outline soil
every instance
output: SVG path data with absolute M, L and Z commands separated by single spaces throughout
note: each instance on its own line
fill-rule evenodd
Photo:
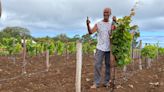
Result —
M 25 60 L 27 61 L 26 68 L 27 73 L 26 74 L 22 74 L 22 60 L 21 56 L 17 56 L 15 63 L 11 58 L 10 58 L 6 56 L 1 56 L 0 59 L 0 92 L 75 92 L 75 83 L 76 61 L 76 57 L 75 55 L 71 55 L 67 58 L 64 56 L 59 56 L 55 55 L 50 57 L 50 63 L 51 65 L 49 71 L 45 71 L 46 69 L 46 61 L 45 63 L 46 57 L 44 56 L 29 57 Z M 123 72 L 121 68 L 116 67 L 116 77 L 115 81 L 116 85 L 114 91 L 115 92 L 164 92 L 164 57 L 160 57 L 157 61 L 153 61 L 152 63 L 152 67 L 147 69 L 145 66 L 142 71 L 138 69 L 138 63 L 136 59 L 133 64 L 131 64 L 127 66 L 127 72 Z M 111 88 L 106 88 L 102 86 L 96 89 L 91 89 L 90 87 L 93 83 L 94 60 L 93 56 L 85 55 L 83 55 L 82 79 L 82 92 L 110 92 Z M 102 75 L 103 77 L 104 69 L 104 65 L 102 71 Z M 144 59 L 143 61 L 143 65 L 144 67 Z

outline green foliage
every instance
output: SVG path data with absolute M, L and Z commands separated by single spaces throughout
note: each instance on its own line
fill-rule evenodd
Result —
M 56 51 L 58 55 L 62 55 L 64 53 L 65 47 L 64 43 L 58 40 L 55 44 L 57 49 L 56 50 Z
M 55 51 L 55 47 L 54 42 L 50 42 L 48 47 L 50 55 L 53 55 Z
M 161 48 L 158 49 L 159 55 L 163 56 L 164 54 L 164 48 L 159 47 Z
M 36 50 L 36 54 L 39 54 L 43 52 L 43 46 L 39 43 L 34 43 L 34 46 Z
M 112 46 L 112 52 L 114 56 L 115 56 L 117 61 L 117 65 L 122 66 L 123 66 L 130 63 L 131 59 L 131 52 L 130 54 L 131 50 L 131 44 L 132 38 L 130 33 L 128 32 L 127 31 L 122 33 L 118 32 L 117 31 L 120 31 L 118 30 L 116 31 L 114 33 L 113 31 L 113 36 L 112 43 L 113 41 Z
M 112 52 L 116 59 L 116 62 L 118 66 L 122 66 L 121 67 L 126 65 L 130 63 L 131 61 L 131 50 L 132 46 L 131 46 L 134 41 L 133 40 L 134 37 L 134 40 L 140 36 L 139 32 L 135 33 L 133 37 L 133 35 L 131 35 L 130 31 L 133 30 L 137 30 L 138 28 L 138 26 L 137 25 L 133 25 L 133 26 L 130 24 L 132 20 L 131 19 L 133 15 L 134 17 L 135 13 L 135 11 L 136 5 L 139 3 L 135 3 L 134 7 L 132 8 L 129 16 L 126 16 L 117 20 L 117 23 L 116 28 L 113 32 L 111 38 L 110 36 L 112 43 Z
M 26 41 L 26 48 L 28 55 L 32 56 L 36 55 L 36 46 L 37 48 L 36 44 L 33 43 L 31 39 L 27 40 Z
M 50 55 L 53 55 L 55 51 L 55 47 L 54 42 L 50 40 L 46 42 L 43 42 L 33 43 L 32 40 L 27 40 L 26 45 L 28 54 L 31 56 L 39 54 L 45 52 L 47 50 L 49 50 Z
M 141 51 L 142 56 L 145 56 L 143 57 L 154 59 L 157 55 L 158 47 L 154 45 L 146 45 Z
M 7 50 L 6 52 L 6 46 L 5 46 L 1 44 L 0 45 L 0 54 L 1 56 L 6 55 L 8 55 L 9 54 Z
M 13 49 L 14 45 L 13 47 L 14 43 L 13 45 L 14 39 L 15 38 L 4 38 L 2 39 L 2 43 L 5 47 L 6 45 L 6 48 L 11 56 L 12 52 L 13 54 Z
M 21 46 L 21 44 L 18 40 L 20 39 L 16 39 L 11 37 L 12 38 L 2 38 L 0 49 L 5 49 L 5 51 L 4 51 L 6 55 L 11 55 L 20 53 L 22 49 Z
M 76 43 L 74 42 L 68 42 L 67 45 L 67 50 L 70 55 L 70 53 L 74 54 L 76 51 Z
M 92 44 L 88 42 L 84 43 L 83 44 L 83 53 L 88 54 L 93 54 L 95 49 L 96 49 L 96 45 L 94 44 Z
M 22 49 L 23 49 L 20 43 L 18 43 L 14 46 L 13 51 L 13 53 L 16 54 L 21 53 Z
M 85 35 L 83 35 L 82 38 L 83 42 L 86 43 L 92 40 L 92 39 L 91 35 L 87 34 Z
M 126 16 L 120 19 L 118 19 L 117 23 L 118 23 L 115 30 L 112 33 L 112 38 L 111 36 L 112 44 L 112 52 L 115 57 L 116 57 L 116 61 L 118 66 L 123 66 L 129 64 L 131 61 L 131 50 L 132 38 L 133 38 L 130 32 L 130 30 L 136 30 L 137 27 L 133 26 L 130 25 L 131 21 L 131 16 Z

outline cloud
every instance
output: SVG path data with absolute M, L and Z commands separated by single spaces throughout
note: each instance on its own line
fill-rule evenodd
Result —
M 128 6 L 125 4 L 132 4 L 131 0 L 127 0 L 127 1 L 122 3 L 118 3 L 119 0 L 107 0 L 109 1 L 103 0 L 105 1 L 99 0 L 68 0 L 70 1 L 66 0 L 5 0 L 7 1 L 3 1 L 4 9 L 8 17 L 6 19 L 3 23 L 10 24 L 15 24 L 20 23 L 17 21 L 21 21 L 22 25 L 34 25 L 42 27 L 46 27 L 63 29 L 68 28 L 72 29 L 75 28 L 79 28 L 84 27 L 83 23 L 85 23 L 85 19 L 88 15 L 89 16 L 93 18 L 93 20 L 95 20 L 102 17 L 102 14 L 103 8 L 107 7 L 111 7 L 114 14 L 118 13 L 119 14 L 126 13 L 128 12 L 127 8 L 131 9 L 129 8 L 132 6 Z M 113 7 L 120 7 L 118 6 L 122 6 L 125 11 L 120 10 Z
M 14 26 L 22 26 L 37 30 L 46 30 L 50 32 L 49 30 L 54 31 L 60 32 L 73 33 L 73 31 L 82 31 L 76 33 L 84 33 L 84 30 L 86 30 L 85 21 L 87 16 L 89 16 L 92 22 L 93 25 L 96 20 L 103 18 L 102 17 L 102 12 L 105 7 L 109 7 L 112 8 L 112 14 L 118 16 L 123 16 L 128 15 L 130 10 L 134 4 L 134 0 L 81 0 L 4 0 L 2 1 L 3 13 L 0 26 L 6 26 L 10 25 Z M 137 12 L 133 22 L 139 25 L 141 31 L 142 30 L 147 30 L 145 31 L 154 30 L 163 30 L 164 28 L 163 23 L 162 23 L 164 19 L 164 6 L 162 5 L 164 2 L 163 0 L 142 0 L 140 2 L 136 12 Z
M 142 20 L 147 19 L 149 19 L 161 17 L 164 17 L 164 11 L 163 13 L 164 7 L 163 5 L 164 1 L 162 0 L 140 0 L 140 1 L 137 11 L 137 15 L 135 17 L 138 19 L 144 19 Z
M 141 19 L 135 20 L 135 24 L 138 24 L 140 28 L 140 30 L 143 29 L 141 30 L 148 31 L 164 31 L 164 25 L 163 20 L 164 22 L 164 16 L 159 16 L 161 17 L 157 17 L 148 19 Z

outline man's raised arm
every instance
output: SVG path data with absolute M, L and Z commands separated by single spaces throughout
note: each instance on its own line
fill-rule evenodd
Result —
M 88 33 L 91 34 L 97 31 L 97 24 L 95 24 L 95 25 L 92 30 L 90 26 L 90 21 L 88 17 L 87 18 L 86 23 L 87 25 Z

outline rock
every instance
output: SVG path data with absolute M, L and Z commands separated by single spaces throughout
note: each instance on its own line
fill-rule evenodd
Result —
M 136 83 L 138 83 L 138 81 L 133 81 Z
M 162 70 L 162 68 L 158 68 L 158 71 L 161 72 Z
M 28 92 L 30 92 L 30 89 L 26 88 L 24 89 Z
M 134 88 L 134 86 L 130 84 L 128 85 L 130 88 Z
M 149 83 L 150 85 L 159 86 L 160 83 L 158 82 L 154 82 L 156 83 Z
M 124 88 L 120 85 L 117 85 L 116 88 L 119 89 L 120 88 Z
M 4 70 L 0 69 L 0 73 L 1 72 Z
M 56 74 L 60 74 L 61 73 L 59 69 L 57 69 L 56 72 Z
M 2 84 L 0 84 L 0 90 L 2 88 Z
M 86 81 L 89 82 L 91 80 L 88 78 L 86 78 Z

